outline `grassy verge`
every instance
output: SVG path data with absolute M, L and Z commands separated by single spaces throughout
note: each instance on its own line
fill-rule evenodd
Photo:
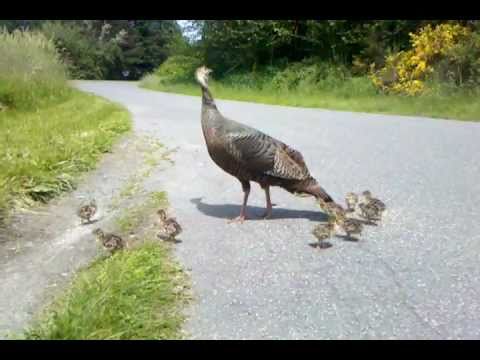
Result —
M 149 226 L 155 216 L 155 209 L 168 207 L 168 200 L 165 192 L 154 192 L 149 194 L 135 206 L 125 208 L 115 222 L 115 227 L 129 244 L 126 249 L 106 258 L 102 257 L 77 273 L 67 290 L 48 306 L 37 318 L 33 325 L 22 335 L 16 338 L 29 339 L 99 339 L 182 339 L 181 329 L 184 319 L 183 306 L 189 299 L 187 278 L 181 267 L 171 258 L 171 246 L 155 239 L 155 227 Z
M 114 220 L 112 225 L 127 242 L 127 248 L 109 257 L 101 257 L 77 273 L 66 291 L 41 312 L 30 328 L 17 338 L 28 339 L 168 339 L 179 339 L 183 337 L 181 329 L 184 320 L 183 306 L 190 298 L 188 291 L 188 281 L 181 267 L 173 259 L 171 253 L 171 244 L 167 244 L 154 239 L 158 227 L 153 226 L 157 209 L 169 207 L 166 192 L 143 193 L 141 183 L 149 174 L 152 166 L 150 159 L 164 154 L 158 154 L 162 149 L 159 144 L 153 144 L 147 141 L 142 144 L 145 166 L 138 175 L 131 178 L 120 192 L 117 202 L 121 202 L 121 212 Z
M 122 107 L 101 98 L 72 89 L 70 97 L 66 101 L 54 103 L 34 110 L 11 110 L 0 112 L 0 211 L 5 216 L 8 210 L 16 206 L 25 206 L 38 201 L 45 202 L 55 196 L 74 187 L 78 175 L 94 167 L 101 154 L 110 150 L 115 140 L 123 133 L 129 130 L 131 125 L 129 113 Z
M 45 202 L 64 191 L 73 189 L 80 175 L 94 167 L 101 154 L 110 150 L 115 140 L 131 128 L 130 115 L 123 107 L 98 97 L 68 88 L 66 68 L 52 42 L 41 34 L 22 31 L 10 33 L 0 29 L 0 144 L 0 226 L 11 209 L 30 205 L 36 202 Z M 156 152 L 162 148 L 161 144 L 142 141 L 139 145 L 145 154 L 145 171 L 132 179 L 121 193 L 118 203 L 125 197 L 138 204 L 126 207 L 114 224 L 129 245 L 126 249 L 106 258 L 100 258 L 77 273 L 67 291 L 55 299 L 36 319 L 35 323 L 19 338 L 36 339 L 172 339 L 179 338 L 182 317 L 179 299 L 185 298 L 185 278 L 180 267 L 171 259 L 169 246 L 154 240 L 155 226 L 149 226 L 157 208 L 168 204 L 165 193 L 155 192 L 143 199 L 139 184 L 158 162 Z
M 166 208 L 168 204 L 167 196 L 165 192 L 152 192 L 148 198 L 144 200 L 142 204 L 126 208 L 116 220 L 116 224 L 119 230 L 124 234 L 129 234 L 133 233 L 143 225 L 152 219 L 149 219 L 153 213 L 160 208 Z
M 168 249 L 163 243 L 147 242 L 131 250 L 119 252 L 104 260 L 100 259 L 78 273 L 68 291 L 51 306 L 40 321 L 24 334 L 26 339 L 177 339 L 183 319 L 178 307 L 178 299 L 182 296 L 176 289 L 181 285 L 183 276 L 180 267 L 171 261 Z
M 480 103 L 476 94 L 469 94 L 465 92 L 459 92 L 446 95 L 435 94 L 412 97 L 380 94 L 375 91 L 367 78 L 358 77 L 346 80 L 336 87 L 315 88 L 310 86 L 300 87 L 294 90 L 278 90 L 268 86 L 260 88 L 211 81 L 211 88 L 215 98 L 255 102 L 278 105 L 321 108 L 336 110 L 399 115 L 421 116 L 469 121 L 480 121 Z M 140 86 L 148 89 L 189 95 L 200 96 L 199 86 L 192 83 L 168 83 L 162 82 L 154 75 L 149 75 L 141 81 Z

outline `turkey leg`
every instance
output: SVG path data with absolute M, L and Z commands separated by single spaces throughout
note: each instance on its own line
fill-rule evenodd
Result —
M 243 182 L 242 180 L 242 187 L 244 194 L 243 202 L 239 216 L 233 219 L 229 220 L 229 223 L 235 223 L 233 222 L 243 223 L 246 218 L 246 209 L 248 198 L 250 191 L 250 186 L 249 182 Z
M 262 217 L 265 219 L 267 219 L 271 217 L 272 213 L 272 205 L 271 201 L 270 196 L 269 186 L 268 185 L 263 188 L 265 192 L 266 200 L 266 209 L 265 213 L 263 213 Z

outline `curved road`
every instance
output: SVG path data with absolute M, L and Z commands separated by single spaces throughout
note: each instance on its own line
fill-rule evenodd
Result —
M 308 246 L 315 241 L 310 232 L 314 225 L 325 218 L 312 199 L 295 197 L 278 188 L 272 189 L 273 219 L 264 221 L 256 219 L 240 224 L 227 224 L 227 219 L 238 214 L 242 195 L 240 183 L 216 167 L 208 156 L 200 128 L 200 98 L 156 92 L 137 88 L 136 83 L 118 82 L 79 82 L 79 87 L 123 104 L 133 113 L 136 131 L 156 137 L 164 144 L 178 150 L 171 156 L 176 165 L 159 173 L 157 180 L 168 193 L 174 214 L 185 228 L 175 254 L 191 273 L 196 302 L 190 309 L 186 330 L 193 339 L 371 339 L 375 338 L 428 339 L 453 338 L 480 339 L 480 123 L 473 123 L 285 107 L 217 100 L 220 111 L 226 116 L 257 128 L 302 151 L 311 172 L 337 201 L 341 201 L 347 192 L 369 189 L 387 203 L 388 208 L 380 227 L 367 227 L 359 242 L 332 239 L 332 248 L 320 250 Z M 253 183 L 248 212 L 255 217 L 263 211 L 265 193 Z

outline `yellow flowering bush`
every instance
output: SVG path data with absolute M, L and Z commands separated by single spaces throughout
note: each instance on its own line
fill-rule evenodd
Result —
M 386 92 L 401 93 L 409 95 L 416 95 L 426 91 L 425 80 L 429 74 L 433 73 L 433 66 L 438 60 L 447 55 L 450 50 L 470 34 L 470 30 L 462 25 L 445 23 L 432 28 L 432 26 L 428 25 L 424 27 L 416 34 L 410 33 L 412 49 L 387 56 L 384 67 L 378 71 L 372 69 L 370 76 L 375 86 L 380 89 Z

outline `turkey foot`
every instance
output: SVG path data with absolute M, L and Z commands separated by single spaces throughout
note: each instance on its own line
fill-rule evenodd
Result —
M 250 191 L 250 186 L 248 182 L 242 182 L 242 187 L 244 192 L 244 196 L 243 201 L 240 212 L 240 215 L 237 217 L 228 221 L 228 223 L 242 223 L 245 221 L 246 217 L 246 210 L 248 199 L 248 198 Z
M 231 219 L 228 221 L 229 224 L 234 223 L 240 223 L 240 224 L 244 222 L 246 220 L 246 216 L 244 215 L 239 215 L 238 217 Z
M 272 212 L 267 211 L 265 212 L 261 215 L 262 220 L 263 219 L 270 219 L 272 215 Z
M 270 207 L 271 208 L 267 208 L 267 209 L 261 216 L 262 219 L 270 219 L 272 215 L 272 208 Z

